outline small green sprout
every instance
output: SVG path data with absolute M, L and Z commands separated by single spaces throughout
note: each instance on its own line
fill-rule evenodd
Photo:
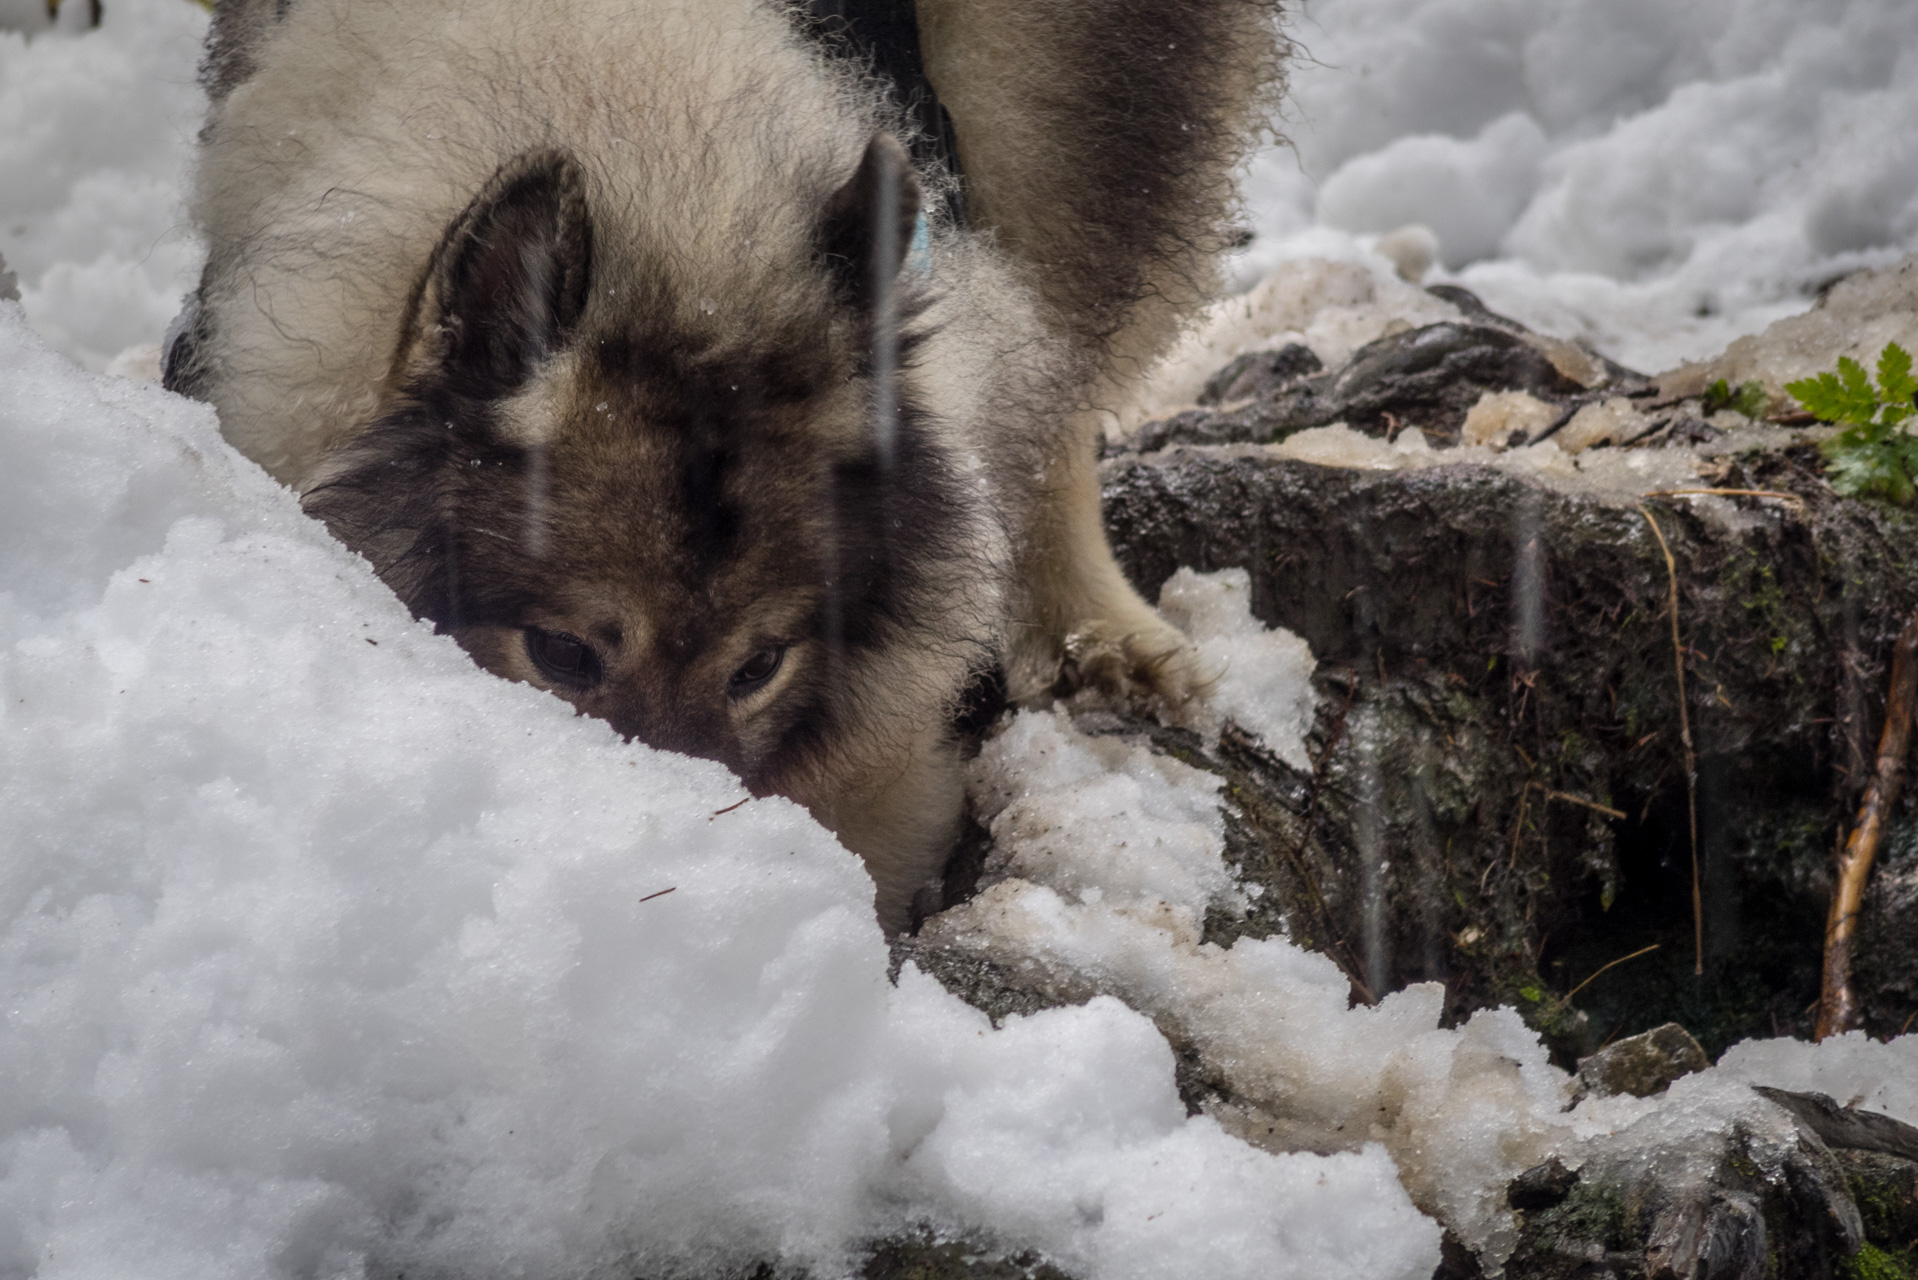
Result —
M 1845 429 L 1821 446 L 1826 458 L 1828 475 L 1833 487 L 1846 496 L 1879 496 L 1901 505 L 1909 505 L 1918 489 L 1918 440 L 1902 425 L 1914 415 L 1918 381 L 1912 374 L 1912 356 L 1895 342 L 1886 346 L 1878 361 L 1878 386 L 1874 388 L 1864 368 L 1851 358 L 1840 358 L 1837 370 L 1788 384 L 1786 389 L 1818 420 L 1842 425 Z
M 1729 408 L 1751 419 L 1761 419 L 1769 405 L 1769 397 L 1760 382 L 1746 381 L 1733 390 L 1726 379 L 1721 378 L 1707 389 L 1703 397 L 1703 409 L 1708 416 Z

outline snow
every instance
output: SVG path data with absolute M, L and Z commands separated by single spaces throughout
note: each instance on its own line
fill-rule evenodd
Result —
M 1332 960 L 1278 938 L 1239 938 L 1227 948 L 1202 940 L 1203 920 L 1219 891 L 1200 873 L 1224 855 L 1219 825 L 1178 821 L 1182 789 L 1188 815 L 1216 796 L 1218 778 L 1145 755 L 1137 742 L 1076 725 L 1059 711 L 1023 712 L 984 751 L 973 779 L 974 797 L 996 840 L 981 894 L 927 922 L 922 937 L 1003 965 L 1055 1000 L 1082 1000 L 1090 991 L 1110 992 L 1144 1013 L 1225 1085 L 1228 1099 L 1206 1107 L 1224 1129 L 1265 1150 L 1389 1153 L 1405 1191 L 1494 1267 L 1511 1252 L 1517 1225 L 1503 1194 L 1512 1177 L 1555 1155 L 1573 1169 L 1594 1160 L 1647 1173 L 1692 1167 L 1704 1177 L 1734 1129 L 1761 1136 L 1756 1155 L 1781 1162 L 1793 1148 L 1788 1119 L 1749 1089 L 1750 1082 L 1819 1092 L 1909 1121 L 1918 1118 L 1918 1036 L 1880 1044 L 1856 1033 L 1813 1045 L 1786 1040 L 1736 1044 L 1716 1068 L 1685 1078 L 1660 1097 L 1590 1097 L 1573 1106 L 1576 1078 L 1552 1066 L 1538 1038 L 1510 1008 L 1478 1012 L 1456 1031 L 1439 1027 L 1445 993 L 1438 983 L 1415 984 L 1368 1006 L 1348 1007 L 1353 986 Z M 1134 867 L 1140 845 L 1170 846 L 1181 837 L 1151 878 Z M 1085 808 L 1086 799 L 1120 786 L 1128 791 Z M 1156 765 L 1154 784 L 1132 785 Z M 1172 867 L 1187 868 L 1183 893 Z
M 221 441 L 210 411 L 149 386 L 156 343 L 199 265 L 179 204 L 200 102 L 191 74 L 205 15 L 186 0 L 110 0 L 99 32 L 0 33 L 0 252 L 19 274 L 23 302 L 0 304 L 0 1005 L 0 1277 L 612 1274 L 719 1267 L 777 1256 L 827 1277 L 846 1273 L 863 1239 L 918 1221 L 1045 1253 L 1083 1277 L 1429 1276 L 1443 1219 L 1495 1260 L 1512 1235 L 1503 1182 L 1543 1156 L 1666 1158 L 1731 1123 L 1778 1123 L 1745 1081 L 1815 1089 L 1918 1122 L 1918 1040 L 1747 1043 L 1661 1099 L 1589 1099 L 1566 1113 L 1571 1083 L 1509 1009 L 1441 1030 L 1439 990 L 1417 986 L 1355 1009 L 1337 966 L 1280 938 L 1202 942 L 1205 913 L 1244 901 L 1225 853 L 1218 779 L 1062 710 L 1020 713 L 981 753 L 970 786 L 999 843 L 985 891 L 927 926 L 947 944 L 1036 968 L 1071 1005 L 993 1025 L 908 964 L 892 984 L 861 864 L 791 803 L 750 801 L 724 769 L 630 745 L 546 695 L 493 679 L 419 624 L 280 488 Z M 1897 3 L 1730 0 L 1689 8 L 1517 4 L 1514 0 L 1320 0 L 1299 32 L 1322 61 L 1296 79 L 1304 173 L 1267 158 L 1250 180 L 1261 236 L 1246 260 L 1280 281 L 1221 313 L 1234 341 L 1292 334 L 1336 360 L 1384 329 L 1456 314 L 1406 281 L 1433 242 L 1417 232 L 1373 252 L 1384 220 L 1425 222 L 1450 270 L 1496 305 L 1656 367 L 1797 306 L 1820 273 L 1885 259 L 1914 235 L 1905 153 L 1914 57 Z M 1162 597 L 1219 676 L 1202 732 L 1231 719 L 1298 768 L 1313 706 L 1305 644 L 1251 620 L 1245 576 L 1183 574 Z M 1359 465 L 1435 465 L 1416 438 L 1389 446 L 1329 427 L 1280 448 L 1364 454 Z M 1174 1087 L 1174 1043 L 1230 1084 L 1238 1101 L 1189 1118 Z M 1545 446 L 1476 455 L 1565 484 L 1601 484 L 1588 459 Z M 1711 141 L 1704 179 L 1685 184 L 1687 139 Z M 1433 202 L 1401 199 L 1406 174 Z M 1692 315 L 1708 286 L 1719 314 Z
M 1168 1276 L 1196 1256 L 1216 1275 L 1418 1276 L 1431 1269 L 1438 1229 L 1414 1210 L 1382 1149 L 1332 1157 L 1256 1152 L 1178 1102 L 1169 1048 L 1147 1020 L 1111 998 L 1013 1021 L 1002 1031 L 910 968 L 893 987 L 862 866 L 794 804 L 751 801 L 723 768 L 630 745 L 546 695 L 492 678 L 412 619 L 362 563 L 301 515 L 292 496 L 219 440 L 210 411 L 148 386 L 86 374 L 27 333 L 18 304 L 0 303 L 0 538 L 0 848 L 0 1271 L 17 1276 L 352 1275 L 390 1268 L 486 1276 L 784 1258 L 839 1275 L 858 1240 L 913 1218 L 972 1228 L 1095 1277 Z M 1139 887 L 1231 894 L 1214 852 L 1209 877 Z M 1216 839 L 1217 810 L 1190 805 L 1184 823 Z
M 1295 61 L 1284 131 L 1297 151 L 1274 148 L 1257 159 L 1248 182 L 1248 218 L 1258 237 L 1241 264 L 1241 279 L 1257 279 L 1282 261 L 1364 249 L 1372 237 L 1414 223 L 1436 232 L 1443 269 L 1427 279 L 1464 283 L 1493 307 L 1548 333 L 1587 339 L 1621 363 L 1650 373 L 1706 356 L 1811 302 L 1815 289 L 1859 267 L 1889 265 L 1918 243 L 1918 13 L 1906 0 L 1716 0 L 1676 5 L 1657 0 L 1303 0 L 1291 29 L 1305 56 Z
M 1191 638 L 1212 678 L 1207 697 L 1189 708 L 1189 727 L 1198 728 L 1214 743 L 1227 718 L 1261 740 L 1274 755 L 1298 770 L 1310 768 L 1304 740 L 1310 728 L 1316 703 L 1309 681 L 1316 664 L 1305 641 L 1291 632 L 1263 627 L 1252 615 L 1250 574 L 1246 569 L 1230 569 L 1203 575 L 1182 567 L 1162 585 L 1158 606 L 1163 616 Z
M 183 196 L 192 143 L 206 106 L 193 74 L 207 22 L 205 10 L 184 0 L 109 0 L 101 29 L 80 35 L 29 34 L 17 29 L 38 6 L 37 0 L 6 0 L 23 11 L 1 9 L 0 42 L 0 255 L 18 276 L 22 297 L 35 327 L 61 351 L 97 371 L 126 347 L 158 341 L 199 273 L 203 250 L 186 224 Z M 61 29 L 84 22 L 88 5 L 74 0 L 61 8 Z

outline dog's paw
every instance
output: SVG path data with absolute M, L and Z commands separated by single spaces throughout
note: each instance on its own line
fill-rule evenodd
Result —
M 1206 665 L 1190 640 L 1175 628 L 1154 617 L 1151 625 L 1120 632 L 1095 622 L 1067 635 L 1058 676 L 1051 691 L 1056 698 L 1087 694 L 1096 698 L 1119 701 L 1138 711 L 1174 713 L 1205 697 L 1219 676 Z

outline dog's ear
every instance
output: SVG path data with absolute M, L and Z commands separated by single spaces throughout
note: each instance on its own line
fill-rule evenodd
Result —
M 921 189 L 904 147 L 891 133 L 879 132 L 871 139 L 855 173 L 828 198 L 820 219 L 817 242 L 819 254 L 841 295 L 860 309 L 868 309 L 892 287 L 910 247 L 920 209 Z
M 572 157 L 558 151 L 534 151 L 504 164 L 448 227 L 416 290 L 394 371 L 403 381 L 435 373 L 463 394 L 489 399 L 509 393 L 523 384 L 537 364 L 565 343 L 586 306 L 592 266 L 592 228 L 583 177 Z

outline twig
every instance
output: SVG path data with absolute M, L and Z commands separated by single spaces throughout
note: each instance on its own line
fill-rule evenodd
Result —
M 1696 796 L 1697 774 L 1694 745 L 1690 727 L 1685 681 L 1684 652 L 1679 623 L 1679 595 L 1674 558 L 1658 524 L 1649 511 L 1641 505 L 1637 508 L 1650 526 L 1663 554 L 1668 572 L 1670 621 L 1678 690 L 1678 705 L 1687 784 L 1694 916 L 1695 976 L 1702 976 L 1702 894 L 1699 864 Z
M 1628 816 L 1622 811 L 1572 794 L 1540 787 L 1547 799 L 1571 803 L 1582 806 L 1614 819 L 1623 820 Z
M 1805 502 L 1799 495 L 1788 492 L 1754 489 L 1718 488 L 1684 488 L 1646 492 L 1643 497 L 1699 496 L 1738 496 L 1774 499 L 1800 506 Z
M 1857 919 L 1863 904 L 1869 873 L 1883 834 L 1883 825 L 1900 796 L 1912 732 L 1914 701 L 1918 701 L 1918 614 L 1913 614 L 1894 645 L 1885 721 L 1873 776 L 1867 788 L 1855 825 L 1837 861 L 1836 876 L 1827 924 L 1819 1010 L 1814 1035 L 1816 1040 L 1858 1028 L 1863 1018 L 1850 980 Z
M 1561 1007 L 1568 1004 L 1572 998 L 1582 989 L 1611 968 L 1652 951 L 1659 949 L 1662 944 L 1654 943 L 1637 951 L 1618 958 L 1602 966 L 1558 999 L 1558 1003 Z
M 712 817 L 720 816 L 738 809 L 748 802 L 753 797 L 749 796 L 719 810 L 713 811 Z
M 638 900 L 641 903 L 670 894 L 676 890 L 676 885 L 644 896 Z
M 1515 873 L 1517 865 L 1517 859 L 1522 839 L 1525 819 L 1527 815 L 1529 792 L 1534 784 L 1529 783 L 1522 789 L 1512 842 L 1510 858 L 1510 867 Z

